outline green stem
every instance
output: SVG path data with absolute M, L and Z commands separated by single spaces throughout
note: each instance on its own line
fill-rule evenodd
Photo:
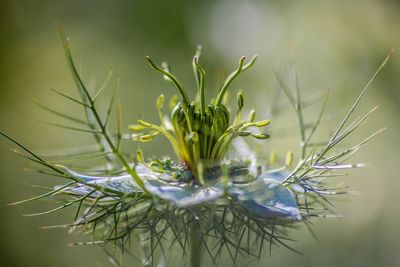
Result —
M 191 226 L 190 233 L 190 267 L 201 267 L 201 263 L 203 254 L 203 250 L 201 232 L 199 224 L 197 221 L 194 221 Z
M 187 106 L 189 106 L 190 101 L 185 91 L 182 86 L 179 82 L 175 76 L 174 76 L 169 72 L 159 67 L 153 63 L 149 56 L 146 56 L 146 58 L 151 67 L 156 70 L 160 72 L 164 75 L 168 77 L 174 85 L 177 88 L 182 100 L 183 104 Z
M 81 77 L 80 76 L 76 67 L 71 53 L 69 41 L 62 38 L 64 45 L 68 61 L 74 76 L 76 80 L 77 85 L 86 100 L 85 101 L 85 107 L 91 112 L 93 116 L 95 121 L 100 129 L 100 133 L 104 138 L 106 142 L 109 146 L 111 151 L 118 159 L 125 168 L 126 170 L 133 178 L 142 190 L 146 193 L 148 193 L 144 186 L 144 183 L 140 177 L 139 177 L 134 168 L 131 167 L 125 158 L 119 150 L 114 144 L 112 140 L 107 132 L 106 126 L 107 122 L 103 122 L 98 113 L 95 107 L 95 102 L 88 91 Z

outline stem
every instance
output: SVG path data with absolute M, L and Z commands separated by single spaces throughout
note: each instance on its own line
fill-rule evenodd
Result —
M 100 129 L 100 133 L 104 138 L 104 139 L 110 148 L 111 151 L 118 159 L 125 168 L 128 173 L 129 173 L 138 185 L 145 193 L 148 193 L 144 186 L 144 183 L 140 177 L 139 177 L 134 168 L 132 168 L 122 154 L 114 144 L 107 132 L 106 125 L 101 119 L 95 107 L 95 101 L 90 95 L 83 81 L 80 76 L 73 60 L 70 48 L 70 44 L 68 40 L 64 40 L 64 46 L 66 50 L 66 55 L 75 79 L 79 90 L 84 97 L 86 97 L 85 103 L 85 107 L 90 111 L 93 116 L 95 121 Z
M 304 120 L 303 117 L 302 104 L 300 91 L 298 83 L 297 76 L 295 69 L 293 69 L 293 74 L 294 84 L 296 91 L 296 102 L 295 107 L 298 119 L 300 131 L 300 160 L 303 160 L 305 156 L 306 150 L 306 141 Z
M 203 253 L 202 239 L 201 234 L 199 222 L 195 221 L 191 224 L 190 235 L 190 267 L 201 267 L 201 264 Z
M 149 56 L 146 56 L 146 58 L 151 67 L 156 70 L 160 72 L 164 75 L 168 77 L 174 85 L 177 88 L 182 100 L 183 104 L 187 106 L 189 106 L 189 104 L 190 102 L 188 97 L 182 86 L 176 78 L 169 72 L 159 67 L 153 63 Z
M 202 116 L 204 116 L 205 112 L 205 97 L 204 93 L 205 89 L 205 72 L 203 68 L 199 65 L 198 61 L 199 55 L 198 57 L 196 52 L 196 55 L 193 60 L 193 66 L 195 74 L 199 92 L 200 100 L 200 111 Z
M 256 54 L 247 64 L 243 66 L 243 65 L 245 58 L 244 56 L 240 58 L 238 68 L 226 78 L 226 79 L 216 99 L 216 106 L 220 106 L 222 102 L 224 95 L 227 89 L 233 80 L 242 72 L 248 69 L 253 66 L 257 58 Z

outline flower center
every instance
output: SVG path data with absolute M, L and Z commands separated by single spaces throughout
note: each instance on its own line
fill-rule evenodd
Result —
M 180 161 L 187 164 L 197 182 L 204 183 L 203 175 L 204 169 L 217 164 L 226 154 L 234 138 L 251 136 L 257 139 L 267 139 L 269 135 L 255 129 L 264 127 L 269 124 L 269 120 L 254 122 L 255 114 L 253 109 L 246 120 L 242 118 L 242 111 L 244 104 L 243 92 L 239 91 L 237 97 L 238 107 L 234 118 L 231 122 L 231 115 L 227 107 L 228 87 L 239 74 L 254 65 L 257 57 L 255 55 L 248 63 L 244 64 L 245 57 L 241 57 L 237 68 L 225 80 L 216 97 L 206 106 L 205 95 L 205 72 L 198 62 L 201 52 L 200 47 L 193 58 L 192 65 L 198 88 L 198 96 L 195 101 L 190 100 L 178 79 L 170 71 L 168 66 L 165 62 L 159 67 L 148 57 L 146 57 L 151 67 L 163 74 L 164 78 L 177 88 L 180 98 L 174 97 L 170 102 L 171 116 L 164 116 L 163 110 L 165 98 L 162 94 L 157 100 L 157 106 L 161 123 L 158 125 L 139 120 L 137 124 L 129 127 L 134 131 L 133 141 L 146 142 L 151 140 L 158 135 L 163 135 L 168 139 Z

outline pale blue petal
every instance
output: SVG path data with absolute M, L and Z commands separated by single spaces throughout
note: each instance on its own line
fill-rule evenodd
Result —
M 270 179 L 275 180 L 279 182 L 281 182 L 289 176 L 290 174 L 291 173 L 286 170 L 283 170 L 279 171 L 269 172 L 267 171 L 265 172 L 260 175 L 259 177 L 263 179 Z
M 285 187 L 280 183 L 272 179 L 263 179 L 259 177 L 248 183 L 237 184 L 233 184 L 229 191 L 232 196 L 236 199 L 248 210 L 252 213 L 262 218 L 268 219 L 281 218 L 292 220 L 301 220 L 301 216 L 294 195 Z
M 261 178 L 265 180 L 271 179 L 280 182 L 284 181 L 290 174 L 290 172 L 286 170 L 282 170 L 280 171 L 269 172 L 267 171 L 265 172 L 260 175 Z M 297 192 L 304 193 L 304 189 L 300 186 L 296 184 L 291 184 L 290 187 L 293 190 Z
M 228 186 L 222 181 L 214 178 L 216 182 L 212 185 L 200 186 L 193 183 L 173 182 L 168 174 L 162 174 L 154 172 L 143 165 L 137 165 L 135 169 L 144 182 L 145 189 L 154 196 L 172 203 L 177 206 L 183 208 L 192 206 L 207 202 L 211 202 L 223 197 L 226 191 L 234 198 L 238 200 L 243 206 L 252 213 L 260 217 L 268 219 L 273 218 L 283 218 L 293 220 L 301 220 L 300 212 L 293 194 L 279 182 L 288 176 L 286 172 L 278 172 L 262 175 L 256 178 L 250 175 L 241 175 L 246 173 L 240 170 L 230 171 L 231 178 L 234 182 Z M 66 191 L 82 195 L 90 193 L 93 189 L 91 184 L 116 191 L 125 194 L 135 193 L 141 190 L 129 174 L 125 174 L 117 176 L 93 176 L 76 172 L 65 167 L 61 167 L 67 173 L 83 182 L 77 185 L 69 188 Z M 102 192 L 95 192 L 92 196 L 102 195 Z
M 181 183 L 169 183 L 159 180 L 149 179 L 145 181 L 145 187 L 149 192 L 155 196 L 173 203 L 177 206 L 182 208 L 197 205 L 204 202 L 208 202 L 213 201 L 223 196 L 225 190 L 225 186 L 223 182 L 218 182 L 213 185 L 209 186 L 199 186 L 191 184 Z
M 79 173 L 63 166 L 57 166 L 61 168 L 67 173 L 73 177 L 78 179 L 83 182 L 73 187 L 68 188 L 68 191 L 83 195 L 93 190 L 93 188 L 89 185 L 94 185 L 98 186 L 102 188 L 110 189 L 124 194 L 128 194 L 140 191 L 142 190 L 140 188 L 134 180 L 131 175 L 127 174 L 120 175 L 116 176 L 96 176 Z M 152 174 L 152 171 L 148 168 L 142 165 L 137 165 L 135 169 L 140 176 L 148 176 Z

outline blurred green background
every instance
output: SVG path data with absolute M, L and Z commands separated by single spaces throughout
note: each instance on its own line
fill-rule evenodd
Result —
M 172 95 L 173 90 L 144 62 L 144 55 L 150 54 L 155 61 L 167 60 L 172 66 L 175 74 L 190 88 L 194 88 L 190 62 L 197 44 L 202 44 L 204 49 L 203 64 L 207 71 L 207 94 L 214 93 L 222 82 L 224 75 L 233 69 L 240 55 L 259 54 L 259 60 L 255 68 L 242 76 L 233 86 L 234 91 L 240 88 L 245 89 L 247 108 L 251 105 L 260 111 L 259 116 L 266 115 L 271 98 L 271 91 L 276 83 L 275 73 L 295 63 L 305 96 L 311 96 L 327 88 L 331 90 L 328 114 L 341 115 L 352 102 L 391 48 L 400 48 L 400 3 L 396 1 L 228 1 L 170 1 L 137 0 L 123 1 L 89 0 L 85 1 L 37 0 L 0 0 L 0 128 L 36 151 L 66 148 L 90 143 L 90 137 L 36 123 L 40 120 L 54 122 L 54 118 L 32 104 L 31 99 L 36 99 L 74 114 L 80 114 L 75 105 L 50 92 L 52 87 L 76 96 L 57 32 L 57 22 L 72 37 L 74 55 L 86 80 L 93 87 L 101 82 L 112 66 L 121 78 L 119 95 L 123 109 L 124 127 L 141 116 L 154 121 L 157 117 L 154 108 L 155 99 L 162 92 Z M 387 130 L 360 151 L 356 159 L 371 164 L 368 168 L 354 171 L 352 176 L 343 178 L 344 182 L 364 194 L 337 202 L 337 212 L 345 215 L 343 219 L 318 219 L 314 225 L 319 241 L 315 241 L 306 229 L 292 233 L 298 242 L 291 244 L 305 255 L 299 256 L 283 248 L 274 248 L 272 258 L 266 254 L 256 266 L 400 266 L 400 210 L 399 177 L 400 95 L 400 56 L 396 54 L 379 76 L 357 114 L 379 104 L 381 109 L 355 134 L 352 140 L 358 140 L 379 128 L 387 126 Z M 64 230 L 40 230 L 40 226 L 70 222 L 73 211 L 33 218 L 22 217 L 23 213 L 42 210 L 52 207 L 50 200 L 14 207 L 5 206 L 10 202 L 22 199 L 40 192 L 29 184 L 49 185 L 60 181 L 27 170 L 26 162 L 6 149 L 14 146 L 0 139 L 0 266 L 8 267 L 29 266 L 109 266 L 106 257 L 99 247 L 65 247 L 70 242 L 80 240 L 81 236 L 71 236 Z M 265 150 L 274 149 L 285 153 L 288 147 L 296 148 L 296 138 L 280 137 Z M 161 139 L 145 147 L 146 155 L 162 155 L 168 148 Z M 285 120 L 282 124 L 287 128 L 296 126 L 296 120 Z M 323 126 L 331 130 L 338 121 L 334 120 Z M 221 266 L 232 266 L 228 260 L 221 262 Z M 188 89 L 193 96 L 195 89 Z

